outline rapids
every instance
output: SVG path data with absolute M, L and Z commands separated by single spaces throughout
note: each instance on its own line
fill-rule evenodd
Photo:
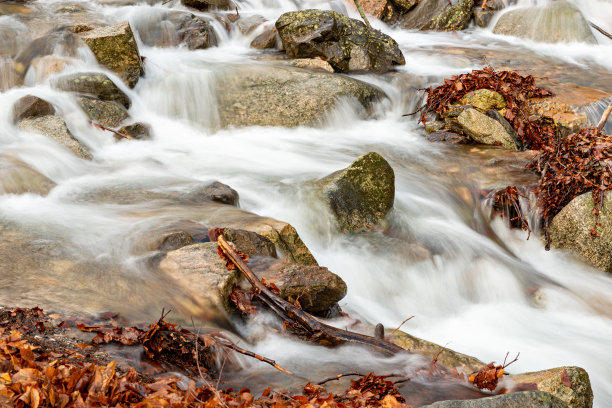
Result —
M 319 262 L 341 276 L 348 284 L 348 294 L 340 306 L 352 316 L 368 323 L 395 327 L 409 315 L 416 315 L 403 329 L 409 333 L 483 360 L 500 362 L 508 351 L 521 353 L 511 372 L 534 371 L 564 365 L 579 365 L 588 371 L 594 390 L 596 407 L 612 407 L 612 278 L 559 250 L 546 251 L 538 236 L 508 230 L 499 219 L 491 220 L 485 207 L 466 196 L 465 190 L 508 182 L 502 166 L 494 181 L 479 171 L 482 161 L 462 148 L 429 143 L 414 117 L 401 117 L 423 102 L 419 88 L 441 82 L 442 78 L 490 64 L 540 76 L 551 76 L 612 92 L 612 41 L 595 32 L 600 45 L 535 43 L 492 34 L 490 29 L 471 28 L 458 33 L 425 33 L 393 29 L 376 20 L 372 25 L 397 39 L 408 62 L 393 74 L 355 76 L 383 88 L 390 100 L 378 107 L 377 120 L 361 120 L 349 103 L 340 105 L 320 127 L 219 129 L 216 102 L 215 74 L 229 64 L 273 64 L 270 54 L 249 48 L 249 43 L 262 29 L 244 36 L 234 30 L 230 35 L 216 22 L 220 46 L 196 52 L 181 48 L 157 48 L 146 44 L 143 39 L 166 35 L 162 21 L 169 8 L 183 9 L 176 0 L 164 5 L 117 1 L 73 2 L 87 8 L 91 18 L 111 23 L 129 20 L 139 37 L 140 53 L 146 57 L 146 74 L 133 90 L 123 88 L 132 100 L 131 117 L 152 125 L 153 140 L 115 142 L 111 134 L 89 126 L 73 96 L 54 90 L 34 72 L 27 73 L 24 86 L 0 92 L 0 151 L 19 158 L 58 184 L 48 196 L 0 194 L 0 225 L 13 225 L 35 237 L 15 263 L 0 274 L 0 304 L 92 313 L 114 310 L 136 321 L 156 320 L 162 307 L 174 306 L 183 294 L 147 267 L 147 254 L 140 243 L 152 231 L 162 231 L 177 221 L 202 219 L 198 206 L 157 201 L 121 205 L 102 201 L 99 191 L 136 189 L 146 186 L 179 191 L 193 182 L 219 180 L 240 192 L 240 208 L 291 223 Z M 404 240 L 427 247 L 434 256 L 418 261 L 402 246 L 393 246 L 376 233 L 356 237 L 339 235 L 330 228 L 325 209 L 302 188 L 303 182 L 319 178 L 346 166 L 360 154 L 376 150 L 390 162 L 396 173 L 396 201 L 391 223 Z M 355 349 L 331 351 L 269 335 L 253 348 L 303 377 L 317 380 L 357 367 Z M 46 138 L 20 131 L 11 121 L 11 106 L 27 93 L 43 97 L 57 106 L 73 134 L 90 148 L 95 160 L 82 161 Z M 0 17 L 1 49 L 21 49 L 56 23 L 51 11 L 65 4 L 60 0 L 41 0 L 32 4 L 30 14 Z M 238 0 L 241 15 L 260 14 L 273 21 L 285 11 L 307 8 L 335 9 L 359 17 L 340 0 Z M 576 0 L 576 4 L 589 20 L 612 33 L 612 3 L 608 0 Z M 88 49 L 57 46 L 53 53 L 73 61 L 66 71 L 101 71 Z M 263 385 L 289 386 L 288 380 L 257 363 L 245 362 Z M 384 363 L 359 351 L 360 365 L 374 367 Z M 55 259 L 51 269 L 41 267 L 40 256 Z M 249 335 L 252 328 L 236 327 L 237 334 Z M 593 107 L 592 118 L 597 118 L 604 106 Z M 11 81 L 1 73 L 0 86 Z M 409 367 L 410 360 L 393 363 Z M 19 19 L 30 19 L 32 28 Z M 8 57 L 0 55 L 0 66 Z

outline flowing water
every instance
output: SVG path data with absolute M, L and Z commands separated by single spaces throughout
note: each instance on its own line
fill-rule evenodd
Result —
M 506 183 L 516 169 L 503 163 L 497 150 L 447 146 L 426 141 L 416 119 L 401 116 L 418 106 L 423 99 L 417 88 L 440 82 L 445 77 L 491 64 L 612 92 L 612 41 L 596 33 L 600 45 L 544 44 L 493 35 L 490 29 L 473 28 L 459 33 L 420 33 L 390 28 L 375 20 L 373 25 L 397 39 L 408 62 L 396 74 L 355 76 L 383 88 L 390 100 L 380 106 L 377 120 L 361 120 L 350 103 L 342 104 L 319 127 L 219 129 L 216 75 L 230 65 L 273 64 L 274 53 L 256 51 L 247 46 L 261 29 L 245 36 L 215 24 L 220 46 L 200 51 L 150 46 L 160 38 L 173 39 L 164 21 L 169 9 L 183 9 L 174 2 L 163 4 L 108 2 L 69 2 L 87 8 L 87 18 L 112 23 L 128 19 L 138 34 L 141 54 L 146 56 L 146 73 L 134 90 L 124 89 L 132 100 L 131 117 L 152 125 L 153 140 L 115 142 L 111 134 L 91 127 L 72 96 L 52 89 L 42 67 L 28 70 L 22 87 L 7 89 L 13 79 L 5 69 L 0 78 L 0 151 L 18 158 L 58 184 L 46 197 L 33 194 L 0 194 L 0 220 L 4 229 L 3 248 L 20 242 L 0 275 L 0 304 L 94 313 L 109 310 L 118 311 L 134 320 L 154 320 L 163 306 L 176 306 L 185 293 L 149 267 L 146 241 L 152 233 L 170 229 L 179 222 L 207 220 L 200 206 L 174 200 L 109 200 L 106 194 L 133 194 L 142 189 L 180 193 L 201 182 L 219 180 L 240 192 L 240 208 L 291 223 L 320 263 L 341 276 L 348 284 L 348 295 L 340 304 L 352 317 L 393 327 L 410 315 L 416 315 L 403 330 L 486 361 L 501 361 L 507 351 L 522 353 L 512 372 L 534 371 L 562 365 L 578 365 L 589 371 L 597 407 L 612 407 L 612 278 L 559 250 L 546 251 L 539 237 L 507 229 L 499 219 L 491 220 L 485 207 L 471 199 L 469 190 Z M 389 160 L 396 173 L 396 199 L 391 224 L 401 244 L 377 233 L 354 236 L 338 235 L 329 225 L 326 210 L 303 189 L 304 183 L 345 167 L 358 156 L 375 150 Z M 315 379 L 342 372 L 355 365 L 355 354 L 364 366 L 377 367 L 382 362 L 351 347 L 333 352 L 269 335 L 252 348 L 302 376 Z M 11 104 L 29 93 L 53 102 L 75 136 L 92 150 L 94 161 L 82 161 L 47 138 L 20 131 L 11 121 Z M 63 23 L 52 11 L 69 3 L 48 0 L 34 3 L 27 14 L 0 16 L 1 63 L 51 28 Z M 260 14 L 272 21 L 285 11 L 314 7 L 344 11 L 357 18 L 341 1 L 252 0 L 239 2 L 241 15 Z M 60 39 L 49 52 L 67 61 L 65 71 L 101 70 L 88 50 Z M 588 19 L 612 32 L 612 2 L 605 0 L 574 1 Z M 287 385 L 288 380 L 253 362 L 254 383 Z M 410 249 L 426 247 L 431 256 L 417 257 Z M 603 109 L 592 106 L 594 118 Z M 237 328 L 244 335 L 251 329 Z

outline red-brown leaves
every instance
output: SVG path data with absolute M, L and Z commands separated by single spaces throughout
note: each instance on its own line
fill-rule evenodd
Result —
M 520 354 L 519 352 L 513 361 L 506 364 L 504 359 L 504 364 L 496 366 L 493 362 L 483 367 L 475 373 L 471 374 L 468 380 L 476 387 L 480 389 L 487 389 L 493 392 L 496 388 L 499 380 L 504 374 L 504 369 L 517 360 Z M 506 356 L 507 359 L 508 354 Z
M 570 135 L 565 139 L 546 147 L 538 159 L 529 166 L 542 174 L 536 192 L 538 196 L 542 217 L 545 221 L 545 225 L 567 204 L 576 197 L 591 190 L 595 206 L 595 215 L 597 215 L 603 203 L 604 193 L 612 188 L 612 136 L 605 134 L 596 128 L 590 127 Z M 595 225 L 591 232 L 594 237 L 598 235 Z
M 563 384 L 567 387 L 572 388 L 572 385 L 568 374 L 566 370 L 567 369 L 564 369 L 561 376 L 561 380 Z
M 500 213 L 502 218 L 507 216 L 510 228 L 520 228 L 531 233 L 527 218 L 523 212 L 519 201 L 521 197 L 525 197 L 525 194 L 521 194 L 516 186 L 507 186 L 506 188 L 493 190 L 489 196 L 491 200 L 493 210 Z
M 552 93 L 536 86 L 534 77 L 530 75 L 523 77 L 515 72 L 505 71 L 495 71 L 490 68 L 486 67 L 481 70 L 475 70 L 470 73 L 457 76 L 445 80 L 444 84 L 435 88 L 431 87 L 425 90 L 427 97 L 427 108 L 421 117 L 421 121 L 425 122 L 426 114 L 433 111 L 443 115 L 450 104 L 461 99 L 464 95 L 479 89 L 489 89 L 497 92 L 503 96 L 507 105 L 505 117 L 517 133 L 524 145 L 532 149 L 538 150 L 550 144 L 556 134 L 551 126 L 544 126 L 540 123 L 529 120 L 527 101 L 530 98 L 552 96 Z
M 81 331 L 86 332 L 94 332 L 98 334 L 92 339 L 92 343 L 97 344 L 116 342 L 126 345 L 132 345 L 139 344 L 144 333 L 144 331 L 135 327 L 113 327 L 93 326 L 89 326 L 79 323 L 75 326 Z

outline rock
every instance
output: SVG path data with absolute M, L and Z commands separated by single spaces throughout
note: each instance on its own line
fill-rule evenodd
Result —
M 517 150 L 517 146 L 511 136 L 505 130 L 501 124 L 495 120 L 481 113 L 475 109 L 468 109 L 459 115 L 457 120 L 465 134 L 478 143 L 501 146 L 509 150 Z
M 90 48 L 99 63 L 119 75 L 126 84 L 131 87 L 135 86 L 140 76 L 144 73 L 138 48 L 132 31 L 128 22 L 124 22 L 118 24 L 96 28 L 88 31 L 82 32 L 80 35 L 83 40 Z
M 327 311 L 344 297 L 347 291 L 346 283 L 341 278 L 324 267 L 299 265 L 268 257 L 252 257 L 249 261 L 250 267 L 257 276 L 266 280 L 266 282 L 275 284 L 280 291 L 279 296 L 286 300 L 293 301 L 298 300 L 304 311 L 311 313 L 319 313 Z
M 565 0 L 559 0 L 552 2 L 548 2 L 541 6 L 527 7 L 509 11 L 505 13 L 500 17 L 493 30 L 495 34 L 509 35 L 541 42 L 553 43 L 560 42 L 583 42 L 597 45 L 597 41 L 592 33 L 588 23 L 577 7 Z
M 476 1 L 473 10 L 473 15 L 474 21 L 476 25 L 483 28 L 487 27 L 492 20 L 494 15 L 500 10 L 506 7 L 503 0 L 488 0 L 487 3 L 486 8 L 482 9 L 482 0 Z
M 243 35 L 247 35 L 257 28 L 260 25 L 267 21 L 263 16 L 259 15 L 252 15 L 248 17 L 242 17 L 238 19 L 235 23 L 236 26 Z
M 19 73 L 15 70 L 13 62 L 10 58 L 6 58 L 0 57 L 0 72 L 2 73 L 0 76 L 0 92 L 3 92 L 12 88 L 19 86 L 23 84 L 23 79 Z
M 589 125 L 589 114 L 597 104 L 602 104 L 607 105 L 607 100 L 611 94 L 601 90 L 578 85 L 574 83 L 566 82 L 559 83 L 543 82 L 541 86 L 553 92 L 554 96 L 550 97 L 533 99 L 529 100 L 529 111 L 530 115 L 538 115 L 552 120 L 559 126 L 566 129 L 570 132 L 576 131 Z M 595 124 L 599 120 L 599 116 L 596 117 Z
M 518 150 L 525 150 L 522 141 L 512 126 L 499 111 L 495 110 L 490 110 L 486 112 L 487 116 L 495 120 L 501 124 L 504 129 L 511 137 L 517 147 Z
M 31 193 L 43 196 L 47 195 L 56 184 L 51 180 L 14 156 L 6 154 L 0 154 L 0 194 L 18 194 Z
M 363 106 L 363 111 L 358 113 L 365 117 L 372 113 L 374 103 L 384 98 L 385 94 L 379 88 L 355 79 L 331 73 L 308 71 L 288 67 L 258 66 L 236 66 L 232 68 L 228 67 L 219 75 L 218 87 L 224 91 L 217 94 L 221 127 L 238 126 L 281 126 L 285 127 L 310 126 L 319 124 L 334 107 L 343 99 L 356 100 Z
M 260 34 L 254 38 L 250 44 L 251 47 L 262 50 L 265 49 L 276 48 L 276 42 L 278 34 L 276 27 L 270 27 Z
M 567 406 L 564 402 L 553 396 L 543 391 L 525 391 L 488 397 L 472 400 L 441 401 L 428 405 L 419 408 L 519 408 L 566 408 Z
M 193 236 L 189 232 L 183 231 L 178 231 L 165 234 L 158 242 L 154 244 L 152 250 L 156 250 L 164 252 L 167 252 L 182 248 L 183 247 L 191 245 L 195 243 Z
M 254 232 L 239 229 L 225 228 L 223 232 L 223 236 L 228 242 L 232 242 L 237 249 L 244 253 L 251 255 L 257 255 L 277 258 L 276 248 L 273 242 L 267 238 Z
M 177 28 L 177 33 L 180 41 L 186 45 L 190 50 L 201 49 L 205 49 L 217 45 L 218 43 L 217 37 L 210 23 L 202 18 L 189 14 L 181 19 Z
M 347 168 L 334 173 L 317 182 L 323 193 L 337 221 L 339 230 L 343 232 L 357 232 L 363 230 L 367 224 L 376 226 L 381 224 L 392 207 L 394 202 L 395 184 L 394 171 L 386 160 L 377 153 L 371 152 L 359 157 Z
M 185 6 L 194 8 L 201 11 L 218 10 L 234 10 L 236 6 L 234 4 L 231 0 L 180 0 Z
M 130 136 L 132 139 L 141 140 L 146 140 L 151 138 L 151 127 L 144 123 L 138 122 L 133 124 L 121 127 L 118 132 L 124 135 Z M 119 140 L 123 139 L 121 136 L 115 135 L 115 138 Z
M 438 361 L 446 367 L 451 369 L 456 368 L 462 372 L 468 374 L 477 371 L 486 364 L 476 358 L 455 351 L 446 347 L 443 347 L 435 343 L 424 340 L 398 330 L 390 337 L 390 341 L 399 346 L 414 353 L 421 354 L 431 358 L 437 357 Z
M 113 128 L 117 127 L 129 117 L 127 110 L 119 103 L 111 101 L 103 101 L 96 98 L 83 96 L 77 98 L 78 104 L 89 118 L 91 120 L 104 126 Z
M 419 0 L 391 0 L 393 4 L 397 7 L 399 11 L 405 13 L 409 11 L 419 3 Z
M 500 110 L 506 108 L 507 104 L 503 96 L 497 92 L 487 89 L 479 89 L 465 95 L 459 102 L 462 105 L 470 105 L 479 110 L 480 112 L 485 113 L 490 110 Z
M 74 58 L 78 56 L 79 48 L 83 45 L 78 35 L 61 29 L 55 29 L 30 42 L 26 47 L 21 50 L 15 58 L 14 66 L 16 71 L 24 76 L 31 64 L 35 59 L 53 55 L 59 47 L 62 49 L 62 56 Z
M 50 137 L 60 144 L 69 149 L 79 157 L 86 160 L 92 160 L 92 156 L 87 147 L 74 138 L 68 129 L 63 119 L 57 116 L 46 115 L 20 121 L 18 125 L 21 130 L 44 135 Z
M 379 19 L 381 19 L 385 13 L 388 4 L 387 0 L 358 0 L 364 12 L 368 15 L 374 16 Z M 352 0 L 349 0 L 349 4 L 353 5 L 353 9 L 357 10 L 356 6 Z
M 466 139 L 465 137 L 453 132 L 445 130 L 440 130 L 429 133 L 426 137 L 429 142 L 442 142 L 450 144 L 455 144 L 466 143 Z
M 111 80 L 105 74 L 99 73 L 77 73 L 63 76 L 55 80 L 53 84 L 55 87 L 64 91 L 73 92 L 90 95 L 104 101 L 110 101 L 118 103 L 129 109 L 131 103 L 128 96 Z
M 333 67 L 327 62 L 323 60 L 316 58 L 301 58 L 299 59 L 294 59 L 289 61 L 289 64 L 296 67 L 303 68 L 311 69 L 317 71 L 324 71 L 333 73 L 334 71 Z
M 612 273 L 612 194 L 606 194 L 598 219 L 592 214 L 594 206 L 592 195 L 588 192 L 575 198 L 560 211 L 552 220 L 549 227 L 551 245 L 555 247 L 569 249 L 582 256 L 592 264 L 608 273 Z M 590 232 L 593 227 L 601 235 L 593 238 Z
M 52 104 L 38 97 L 31 95 L 26 95 L 18 100 L 13 107 L 13 122 L 16 123 L 23 119 L 55 114 L 55 109 Z
M 559 367 L 537 372 L 532 372 L 511 376 L 510 379 L 518 384 L 536 384 L 538 390 L 546 392 L 563 401 L 568 408 L 589 408 L 593 406 L 593 394 L 588 373 L 583 369 L 579 367 L 570 366 L 568 367 Z
M 408 13 L 404 15 L 400 18 L 398 23 L 401 28 L 408 29 L 430 30 L 443 31 L 454 31 L 463 30 L 467 25 L 472 15 L 472 9 L 474 5 L 474 0 L 422 0 L 419 4 Z
M 237 269 L 230 271 L 226 268 L 224 260 L 219 257 L 216 242 L 207 242 L 186 246 L 176 250 L 168 252 L 159 264 L 159 269 L 188 288 L 189 292 L 203 300 L 226 310 L 230 310 L 229 301 L 229 296 L 233 288 L 238 282 L 240 278 L 240 273 Z
M 360 71 L 387 72 L 394 69 L 394 65 L 404 65 L 405 61 L 397 43 L 390 37 L 374 29 L 368 30 L 364 23 L 333 11 L 313 10 L 304 10 L 282 14 L 276 22 L 276 26 L 287 55 L 293 58 L 301 58 L 320 57 L 327 61 L 339 72 Z
M 45 56 L 35 58 L 31 61 L 30 68 L 27 75 L 28 77 L 28 83 L 35 84 L 41 83 L 51 76 L 59 73 L 67 67 L 73 65 L 74 59 L 56 56 L 57 55 L 47 55 Z

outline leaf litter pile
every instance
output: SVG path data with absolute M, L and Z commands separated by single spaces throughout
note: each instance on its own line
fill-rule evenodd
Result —
M 504 116 L 513 127 L 525 147 L 542 152 L 528 167 L 540 174 L 540 179 L 534 191 L 537 197 L 539 215 L 543 221 L 547 250 L 551 242 L 548 228 L 550 221 L 566 205 L 577 196 L 591 191 L 595 205 L 594 215 L 598 216 L 602 209 L 605 193 L 612 188 L 612 136 L 604 133 L 601 126 L 584 128 L 563 138 L 554 126 L 539 120 L 531 120 L 529 116 L 528 99 L 552 96 L 552 93 L 536 86 L 534 76 L 522 76 L 515 72 L 507 71 L 496 71 L 486 66 L 484 69 L 446 79 L 443 85 L 426 89 L 427 101 L 420 120 L 424 123 L 429 112 L 435 112 L 442 115 L 449 109 L 450 104 L 458 101 L 467 94 L 479 89 L 489 89 L 497 92 L 503 96 L 508 106 Z M 527 219 L 519 205 L 519 198 L 527 195 L 514 185 L 491 192 L 489 196 L 494 211 L 505 213 L 511 227 L 531 232 Z M 591 236 L 598 237 L 596 220 L 591 231 Z

